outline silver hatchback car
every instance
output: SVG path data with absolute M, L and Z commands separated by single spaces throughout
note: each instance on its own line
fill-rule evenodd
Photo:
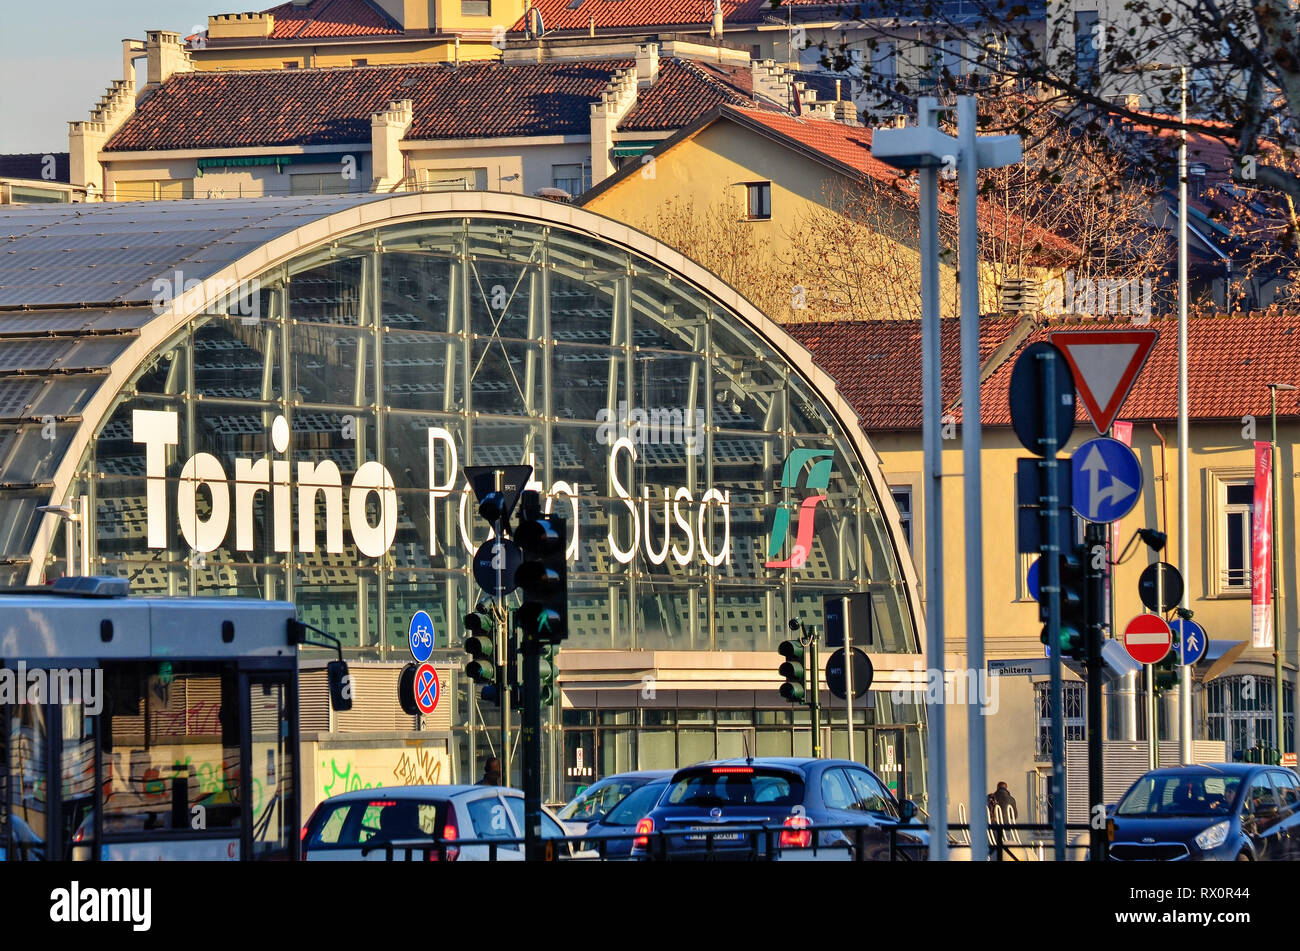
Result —
M 302 859 L 316 861 L 386 861 L 391 850 L 394 859 L 406 860 L 407 848 L 386 848 L 389 843 L 422 840 L 445 843 L 445 849 L 435 848 L 428 853 L 431 861 L 491 861 L 493 840 L 505 840 L 494 849 L 496 861 L 523 861 L 523 844 L 514 842 L 524 837 L 524 798 L 521 790 L 506 787 L 453 785 L 378 787 L 333 796 L 319 804 L 302 830 Z M 543 837 L 557 839 L 566 835 L 558 820 L 543 806 Z M 574 855 L 568 846 L 557 849 L 566 858 Z

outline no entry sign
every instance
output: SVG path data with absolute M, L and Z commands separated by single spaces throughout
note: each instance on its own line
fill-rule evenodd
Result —
M 1167 655 L 1172 643 L 1172 633 L 1168 624 L 1159 615 L 1149 614 L 1141 614 L 1132 619 L 1125 628 L 1123 640 L 1127 651 L 1133 659 L 1142 664 L 1154 664 L 1159 662 Z

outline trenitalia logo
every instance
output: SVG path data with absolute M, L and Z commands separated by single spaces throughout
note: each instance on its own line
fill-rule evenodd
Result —
M 786 457 L 780 488 L 797 488 L 798 478 L 807 470 L 805 488 L 822 493 L 805 497 L 801 503 L 795 544 L 789 558 L 777 560 L 785 545 L 789 533 L 790 511 L 794 502 L 784 502 L 775 513 L 769 544 L 767 568 L 800 568 L 806 562 L 811 548 L 816 506 L 825 499 L 834 460 L 834 449 L 795 449 Z

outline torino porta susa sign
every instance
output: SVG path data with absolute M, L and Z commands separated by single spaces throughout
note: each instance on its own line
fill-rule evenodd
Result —
M 268 497 L 273 549 L 285 553 L 293 550 L 296 495 L 297 551 L 307 553 L 318 551 L 317 506 L 324 505 L 324 549 L 330 553 L 344 553 L 344 516 L 357 551 L 371 558 L 383 557 L 393 545 L 398 523 L 398 494 L 391 473 L 380 461 L 365 461 L 347 481 L 334 461 L 290 461 L 290 428 L 284 416 L 277 416 L 271 426 L 271 453 L 258 458 L 235 457 L 233 475 L 215 455 L 203 451 L 190 457 L 181 468 L 172 509 L 166 477 L 166 448 L 179 445 L 179 414 L 173 411 L 133 410 L 131 438 L 145 449 L 147 544 L 152 549 L 168 548 L 168 521 L 173 513 L 185 543 L 196 552 L 212 552 L 226 544 L 234 523 L 233 551 L 255 550 L 254 506 L 259 493 Z M 713 567 L 731 562 L 730 491 L 707 488 L 698 500 L 687 486 L 636 489 L 619 481 L 617 467 L 624 453 L 634 462 L 638 453 L 632 439 L 622 435 L 610 445 L 607 462 L 611 511 L 608 540 L 612 556 L 622 564 L 631 563 L 640 549 L 653 564 L 664 564 L 669 557 L 683 567 L 697 558 Z M 459 540 L 466 554 L 471 556 L 480 542 L 471 538 L 473 492 L 460 476 L 459 452 L 452 434 L 443 427 L 427 428 L 429 528 L 429 557 L 438 555 L 437 515 L 444 505 L 458 507 Z M 548 507 L 568 501 L 573 529 L 567 554 L 575 561 L 579 550 L 580 485 L 556 480 L 548 492 Z M 652 532 L 651 511 L 662 505 L 662 533 Z M 205 487 L 211 502 L 205 515 L 199 514 L 199 487 Z M 630 530 L 619 539 L 615 520 L 626 519 Z M 373 496 L 375 520 L 366 511 Z M 534 481 L 527 487 L 542 491 L 542 485 Z M 440 447 L 444 465 L 435 465 Z

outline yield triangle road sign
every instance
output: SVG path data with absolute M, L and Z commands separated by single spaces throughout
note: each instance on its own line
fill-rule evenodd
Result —
M 1121 330 L 1071 331 L 1054 332 L 1049 335 L 1050 342 L 1061 350 L 1071 368 L 1079 395 L 1098 433 L 1104 436 L 1117 416 L 1123 403 L 1152 350 L 1158 335 L 1157 331 L 1148 329 L 1127 329 Z

